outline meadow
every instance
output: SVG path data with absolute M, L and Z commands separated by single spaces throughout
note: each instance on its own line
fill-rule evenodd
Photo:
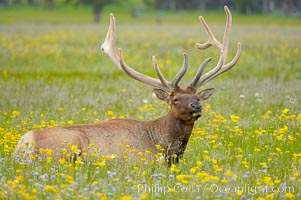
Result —
M 13 152 L 17 142 L 23 134 L 30 130 L 62 125 L 92 123 L 113 118 L 131 118 L 145 120 L 154 119 L 168 112 L 168 107 L 153 96 L 151 88 L 129 78 L 117 69 L 110 60 L 100 49 L 100 45 L 104 39 L 108 25 L 108 20 L 101 24 L 29 23 L 0 23 L 0 199 L 7 199 L 190 199 L 300 199 L 301 195 L 301 70 L 301 24 L 277 22 L 270 24 L 258 21 L 250 23 L 236 22 L 238 15 L 234 17 L 228 60 L 234 55 L 236 50 L 236 42 L 241 41 L 243 50 L 242 56 L 238 63 L 232 70 L 210 82 L 205 86 L 216 88 L 215 95 L 203 103 L 204 107 L 203 115 L 196 124 L 183 158 L 179 164 L 167 167 L 165 163 L 146 159 L 148 152 L 138 152 L 127 147 L 128 152 L 136 153 L 141 156 L 141 160 L 133 162 L 124 157 L 122 162 L 113 155 L 87 154 L 73 162 L 64 159 L 52 160 L 51 151 L 41 150 L 41 155 L 22 160 L 13 157 Z M 117 14 L 117 45 L 123 49 L 126 63 L 137 70 L 155 77 L 151 59 L 152 54 L 157 56 L 160 68 L 170 81 L 182 64 L 182 55 L 185 50 L 189 56 L 189 69 L 181 84 L 184 87 L 194 75 L 200 63 L 206 58 L 212 56 L 214 61 L 207 67 L 212 67 L 217 62 L 218 54 L 214 48 L 203 51 L 195 49 L 194 42 L 205 42 L 207 38 L 197 19 L 177 24 L 176 21 L 165 23 L 157 22 L 119 23 Z M 211 23 L 207 21 L 220 38 L 223 31 L 222 20 Z M 68 157 L 77 152 L 76 146 L 70 146 Z

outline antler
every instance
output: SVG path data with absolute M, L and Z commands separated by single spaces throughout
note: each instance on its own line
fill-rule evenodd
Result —
M 216 39 L 210 28 L 202 16 L 198 17 L 207 34 L 209 38 L 210 39 L 206 42 L 201 44 L 202 43 L 196 43 L 196 47 L 203 50 L 208 48 L 211 46 L 215 46 L 220 51 L 220 55 L 219 60 L 216 66 L 208 72 L 202 76 L 203 71 L 206 66 L 211 60 L 211 58 L 206 59 L 201 65 L 196 75 L 193 79 L 190 84 L 190 86 L 196 89 L 203 85 L 217 76 L 229 70 L 236 64 L 240 57 L 241 53 L 241 46 L 240 42 L 238 42 L 238 46 L 236 54 L 232 60 L 229 63 L 225 64 L 228 50 L 228 43 L 230 35 L 230 32 L 232 24 L 232 18 L 231 13 L 227 6 L 225 6 L 224 9 L 227 16 L 227 20 L 226 24 L 223 38 L 223 42 L 221 43 Z
M 119 54 L 117 54 L 116 49 L 116 43 L 115 22 L 115 18 L 113 14 L 111 12 L 110 17 L 110 25 L 104 42 L 101 46 L 101 48 L 112 60 L 115 65 L 121 70 L 131 77 L 146 84 L 153 86 L 153 87 L 162 89 L 168 92 L 171 92 L 174 88 L 178 87 L 178 84 L 181 79 L 184 75 L 188 67 L 188 56 L 185 52 L 184 55 L 184 60 L 182 68 L 180 70 L 171 82 L 167 81 L 162 74 L 158 66 L 158 64 L 155 56 L 152 57 L 154 67 L 157 75 L 159 79 L 156 79 L 136 71 L 130 67 L 126 64 L 123 58 L 123 54 L 121 49 L 119 49 Z
M 118 55 L 116 51 L 116 43 L 115 22 L 115 18 L 111 12 L 110 17 L 110 25 L 104 42 L 100 48 L 111 58 L 113 62 L 119 69 L 123 71 L 129 76 L 137 80 L 154 87 L 162 89 L 170 93 L 174 88 L 178 87 L 178 83 L 185 74 L 187 70 L 188 66 L 188 55 L 184 52 L 184 60 L 183 65 L 180 70 L 171 82 L 167 81 L 159 69 L 157 61 L 155 56 L 152 57 L 154 68 L 159 79 L 148 76 L 136 71 L 127 65 L 124 60 L 122 51 L 123 50 L 119 49 Z M 217 76 L 229 70 L 236 64 L 240 57 L 241 53 L 241 45 L 238 41 L 238 46 L 236 54 L 232 60 L 229 63 L 225 64 L 228 50 L 228 44 L 232 22 L 232 17 L 230 11 L 226 5 L 224 8 L 227 16 L 227 20 L 226 24 L 222 43 L 219 42 L 215 37 L 210 28 L 202 16 L 198 17 L 207 34 L 209 38 L 208 42 L 202 43 L 196 43 L 196 47 L 203 50 L 208 48 L 211 46 L 215 46 L 220 52 L 220 56 L 217 65 L 207 73 L 203 75 L 202 74 L 206 66 L 213 58 L 208 58 L 204 60 L 192 81 L 191 80 L 190 87 L 197 89 L 203 85 Z

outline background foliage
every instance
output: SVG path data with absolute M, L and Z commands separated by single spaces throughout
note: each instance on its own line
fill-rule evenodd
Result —
M 141 17 L 146 12 L 152 10 L 159 11 L 157 10 L 166 11 L 170 10 L 174 12 L 178 11 L 199 10 L 204 11 L 208 9 L 211 10 L 219 10 L 225 5 L 230 6 L 232 10 L 244 15 L 248 15 L 256 13 L 262 13 L 276 15 L 285 15 L 299 17 L 301 16 L 301 2 L 298 0 L 226 0 L 214 0 L 210 1 L 204 0 L 129 0 L 125 1 L 119 0 L 0 0 L 0 6 L 7 9 L 12 7 L 28 5 L 31 7 L 36 8 L 57 9 L 61 7 L 65 7 L 68 4 L 79 6 L 82 5 L 91 6 L 93 9 L 94 21 L 99 23 L 103 9 L 111 6 L 115 6 L 119 9 L 128 10 L 134 18 Z

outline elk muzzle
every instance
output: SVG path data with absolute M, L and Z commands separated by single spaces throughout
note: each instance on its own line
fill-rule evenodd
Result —
M 199 102 L 195 102 L 191 103 L 192 112 L 191 113 L 193 118 L 197 118 L 201 117 L 202 106 L 201 105 Z

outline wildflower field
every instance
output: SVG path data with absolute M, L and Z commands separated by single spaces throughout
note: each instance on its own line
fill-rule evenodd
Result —
M 183 158 L 179 164 L 168 167 L 162 161 L 153 161 L 146 159 L 148 152 L 139 152 L 126 146 L 126 140 L 123 144 L 128 152 L 137 153 L 142 159 L 134 162 L 129 161 L 125 155 L 122 162 L 113 155 L 86 154 L 71 163 L 66 159 L 53 160 L 49 150 L 41 150 L 41 154 L 24 160 L 12 157 L 16 144 L 23 134 L 30 130 L 62 125 L 94 123 L 112 118 L 129 118 L 145 120 L 154 119 L 168 112 L 168 107 L 153 96 L 151 88 L 129 78 L 117 69 L 106 55 L 100 51 L 100 45 L 104 39 L 109 21 L 100 25 L 90 24 L 0 24 L 0 199 L 182 199 L 301 199 L 301 193 L 301 42 L 301 24 L 274 23 L 270 25 L 259 23 L 235 23 L 238 16 L 234 16 L 233 27 L 229 45 L 229 59 L 234 56 L 236 49 L 236 42 L 241 41 L 243 50 L 242 56 L 237 65 L 230 71 L 207 84 L 206 87 L 216 87 L 215 95 L 204 103 L 203 116 L 197 121 Z M 218 58 L 218 50 L 211 48 L 203 52 L 196 49 L 193 43 L 206 41 L 207 37 L 199 23 L 196 15 L 195 20 L 179 24 L 175 22 L 165 23 L 144 23 L 131 24 L 124 22 L 119 25 L 117 12 L 117 43 L 123 50 L 128 65 L 148 75 L 155 76 L 151 60 L 151 55 L 156 55 L 160 68 L 170 81 L 182 64 L 182 55 L 185 50 L 189 56 L 189 70 L 181 83 L 184 87 L 194 75 L 200 63 L 207 57 L 214 57 L 208 68 L 213 67 Z M 208 21 L 217 36 L 222 36 L 224 22 L 216 21 L 212 23 Z M 77 152 L 77 146 L 70 146 L 68 157 Z

